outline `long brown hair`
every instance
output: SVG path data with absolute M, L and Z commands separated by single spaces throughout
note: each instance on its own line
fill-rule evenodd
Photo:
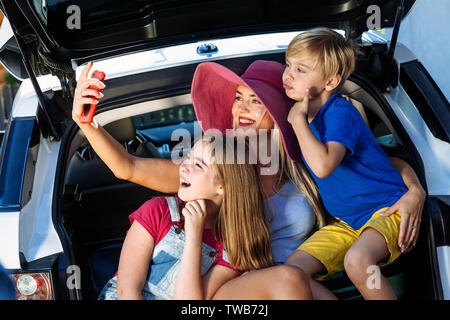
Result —
M 217 180 L 224 188 L 224 195 L 221 207 L 216 221 L 216 239 L 222 243 L 233 266 L 244 271 L 254 270 L 274 265 L 271 249 L 270 232 L 264 211 L 263 192 L 259 177 L 257 163 L 251 163 L 252 156 L 252 150 L 246 142 L 239 141 L 236 137 L 229 137 L 220 136 L 224 139 L 213 139 L 206 135 L 202 140 L 210 143 L 213 166 L 215 170 Z M 215 152 L 222 149 L 224 152 Z
M 318 189 L 312 177 L 306 168 L 302 161 L 296 162 L 289 158 L 284 149 L 281 136 L 278 128 L 273 128 L 273 137 L 278 145 L 280 156 L 281 172 L 278 187 L 284 179 L 290 180 L 305 197 L 315 213 L 317 226 L 321 228 L 327 224 L 327 220 L 329 215 L 324 206 Z

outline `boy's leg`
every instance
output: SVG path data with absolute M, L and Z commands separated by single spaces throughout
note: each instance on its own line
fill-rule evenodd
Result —
M 377 264 L 381 262 L 385 262 L 389 259 L 390 255 L 386 241 L 383 235 L 373 228 L 369 227 L 362 232 L 360 236 L 347 252 L 345 256 L 344 263 L 345 271 L 349 277 L 365 299 L 396 299 L 395 294 L 388 280 L 379 271 Z
M 322 263 L 311 255 L 306 252 L 302 250 L 298 250 L 291 255 L 286 261 L 285 264 L 297 267 L 304 271 L 304 272 L 308 277 L 309 283 L 314 300 L 336 300 L 337 298 L 331 291 L 317 281 L 313 279 L 313 276 L 317 274 L 323 273 L 327 270 Z
M 351 228 L 343 221 L 338 221 L 326 226 L 317 231 L 306 240 L 299 248 L 299 249 L 290 256 L 285 263 L 299 268 L 304 271 L 309 278 L 309 282 L 314 299 L 321 300 L 338 299 L 334 294 L 319 282 L 312 278 L 323 279 L 336 273 L 344 270 L 344 258 L 346 253 L 358 238 L 359 233 Z

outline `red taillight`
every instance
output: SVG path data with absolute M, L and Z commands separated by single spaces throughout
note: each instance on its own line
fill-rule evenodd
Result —
M 17 300 L 52 300 L 53 298 L 52 285 L 51 287 L 50 275 L 47 273 L 25 273 L 21 274 L 12 274 L 11 276 L 15 284 L 16 294 Z

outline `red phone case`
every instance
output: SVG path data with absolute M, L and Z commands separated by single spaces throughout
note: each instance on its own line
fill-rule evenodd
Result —
M 85 105 L 85 107 L 80 118 L 80 122 L 83 123 L 90 124 L 92 121 L 96 110 L 97 104 L 91 104 L 88 110 L 87 109 L 87 105 Z M 92 77 L 101 81 L 104 82 L 105 74 L 104 72 L 95 70 L 92 74 Z M 100 91 L 102 90 L 93 85 L 89 86 L 89 89 L 96 89 Z

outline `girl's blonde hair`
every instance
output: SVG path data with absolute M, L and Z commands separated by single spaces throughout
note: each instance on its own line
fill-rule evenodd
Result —
M 235 137 L 230 137 L 219 139 L 223 141 L 222 145 L 217 145 L 218 139 L 213 142 L 210 136 L 204 136 L 202 140 L 210 143 L 212 162 L 215 170 L 217 182 L 224 186 L 224 196 L 216 223 L 216 238 L 223 244 L 232 265 L 237 268 L 245 271 L 258 269 L 274 265 L 271 249 L 270 230 L 264 212 L 263 192 L 258 173 L 258 165 L 250 163 L 252 150 L 247 143 L 243 143 Z M 245 161 L 242 161 L 242 153 L 245 149 Z M 230 161 L 230 151 L 233 151 L 232 161 Z M 224 151 L 216 153 L 217 147 Z
M 280 172 L 281 172 L 277 187 L 279 187 L 283 180 L 286 179 L 290 180 L 305 197 L 313 209 L 316 217 L 316 223 L 319 229 L 327 224 L 327 218 L 328 214 L 322 202 L 318 188 L 310 174 L 302 161 L 296 162 L 289 158 L 284 149 L 281 135 L 279 129 L 275 127 L 273 130 L 273 138 L 278 146 L 280 157 L 280 165 L 281 163 Z

